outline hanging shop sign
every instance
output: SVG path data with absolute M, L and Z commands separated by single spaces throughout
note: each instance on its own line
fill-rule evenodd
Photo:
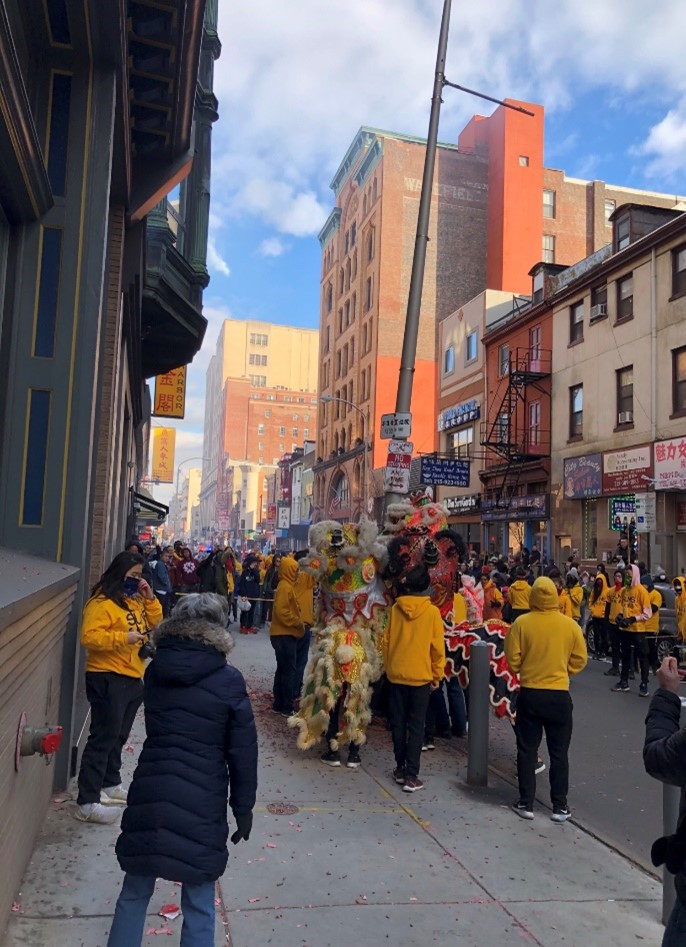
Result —
M 481 494 L 471 494 L 473 495 L 455 496 L 446 498 L 441 500 L 442 504 L 451 515 L 458 515 L 472 513 L 480 508 L 481 500 Z
M 636 523 L 636 531 L 640 533 L 645 533 L 657 530 L 656 503 L 656 496 L 654 492 L 635 493 Z
M 410 479 L 413 445 L 412 441 L 390 440 L 385 470 L 385 481 L 384 488 L 386 492 L 394 492 L 402 494 L 408 493 L 410 488 Z
M 656 490 L 681 489 L 686 489 L 686 438 L 680 437 L 655 443 L 654 448 L 654 473 Z
M 421 457 L 421 483 L 427 485 L 439 485 L 455 487 L 468 487 L 470 483 L 470 465 L 468 460 L 461 459 Z
M 153 430 L 153 445 L 151 478 L 162 483 L 174 483 L 175 439 L 176 429 L 156 427 Z
M 602 486 L 604 494 L 615 494 L 645 490 L 647 482 L 652 480 L 653 469 L 651 444 L 638 447 L 603 453 L 603 467 Z
M 543 520 L 548 518 L 549 504 L 549 494 L 536 495 L 516 496 L 502 501 L 481 499 L 481 517 L 483 522 L 498 520 L 516 521 L 521 520 Z
M 566 499 L 579 499 L 600 497 L 602 492 L 602 456 L 599 452 L 564 459 L 564 495 Z
M 438 432 L 443 431 L 480 419 L 480 404 L 475 400 L 471 400 L 457 406 L 446 409 L 438 415 Z
M 634 493 L 625 495 L 608 498 L 609 529 L 616 531 L 622 531 L 626 530 L 628 526 L 636 524 L 636 501 Z
M 277 525 L 278 529 L 287 531 L 289 529 L 291 513 L 290 507 L 286 506 L 278 506 Z
M 153 415 L 157 417 L 184 418 L 185 412 L 186 378 L 187 366 L 182 366 L 163 375 L 156 376 Z

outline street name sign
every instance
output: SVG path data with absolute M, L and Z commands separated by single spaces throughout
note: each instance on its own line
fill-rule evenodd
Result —
M 382 415 L 381 420 L 381 426 L 380 439 L 406 438 L 411 435 L 411 413 L 390 413 Z

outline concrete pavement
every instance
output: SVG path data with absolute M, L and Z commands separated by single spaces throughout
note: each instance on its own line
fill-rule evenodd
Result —
M 354 942 L 367 947 L 389 943 L 403 947 L 455 941 L 465 947 L 513 943 L 597 947 L 608 942 L 660 944 L 661 889 L 657 881 L 573 824 L 554 825 L 547 810 L 538 806 L 534 822 L 522 822 L 509 810 L 513 787 L 494 776 L 487 791 L 467 788 L 464 740 L 438 741 L 436 752 L 423 754 L 424 790 L 408 796 L 390 778 L 393 763 L 389 736 L 383 727 L 372 727 L 360 770 L 326 768 L 315 751 L 300 753 L 285 720 L 270 713 L 269 685 L 273 671 L 273 652 L 264 633 L 254 637 L 238 637 L 232 661 L 244 672 L 252 693 L 260 739 L 260 781 L 254 827 L 250 841 L 232 848 L 228 869 L 217 887 L 217 943 L 238 947 L 340 947 Z M 2 947 L 104 947 L 122 877 L 113 853 L 118 827 L 85 826 L 70 818 L 71 800 L 54 802 L 22 885 Z M 162 905 L 179 901 L 179 887 L 161 880 L 151 903 L 144 945 L 178 944 L 181 919 L 168 922 L 156 915 Z M 143 735 L 139 719 L 125 758 L 129 778 Z

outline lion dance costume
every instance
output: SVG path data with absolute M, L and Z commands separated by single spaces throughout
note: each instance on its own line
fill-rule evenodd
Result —
M 297 746 L 304 751 L 319 742 L 329 727 L 331 713 L 337 706 L 341 710 L 336 738 L 330 741 L 332 749 L 337 749 L 339 742 L 361 745 L 366 741 L 366 729 L 371 719 L 371 686 L 382 674 L 382 647 L 391 599 L 380 575 L 387 562 L 387 549 L 379 540 L 377 524 L 368 521 L 352 524 L 324 521 L 310 527 L 308 556 L 301 560 L 300 567 L 318 580 L 320 589 L 318 618 L 313 629 L 313 648 L 304 679 L 299 711 L 289 719 L 289 725 L 298 729 Z
M 499 620 L 483 620 L 483 593 L 471 577 L 462 576 L 463 594 L 467 604 L 467 621 L 456 624 L 454 620 L 454 593 L 459 563 L 465 549 L 461 536 L 448 527 L 447 511 L 427 493 L 415 494 L 412 498 L 389 507 L 385 530 L 388 535 L 388 563 L 385 576 L 393 584 L 412 567 L 421 563 L 427 566 L 431 579 L 431 601 L 438 607 L 443 619 L 446 651 L 445 677 L 449 678 L 455 675 L 463 689 L 469 686 L 469 661 L 471 646 L 475 641 L 484 641 L 489 645 L 490 668 L 490 701 L 496 716 L 513 718 L 515 698 L 519 688 L 518 678 L 509 670 L 504 653 L 504 641 L 509 625 Z

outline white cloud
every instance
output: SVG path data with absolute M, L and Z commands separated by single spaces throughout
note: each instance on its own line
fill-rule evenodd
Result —
M 266 257 L 278 257 L 284 254 L 288 248 L 286 244 L 280 239 L 277 236 L 263 240 L 258 249 L 259 254 Z
M 207 258 L 208 268 L 211 271 L 215 270 L 220 273 L 226 276 L 230 276 L 230 269 L 228 264 L 218 251 L 216 244 L 216 235 L 210 234 L 208 238 Z
M 669 111 L 663 119 L 652 127 L 646 141 L 635 150 L 636 154 L 649 158 L 645 168 L 646 175 L 654 179 L 672 179 L 678 174 L 684 176 L 684 156 L 686 152 L 686 97 L 678 107 Z

